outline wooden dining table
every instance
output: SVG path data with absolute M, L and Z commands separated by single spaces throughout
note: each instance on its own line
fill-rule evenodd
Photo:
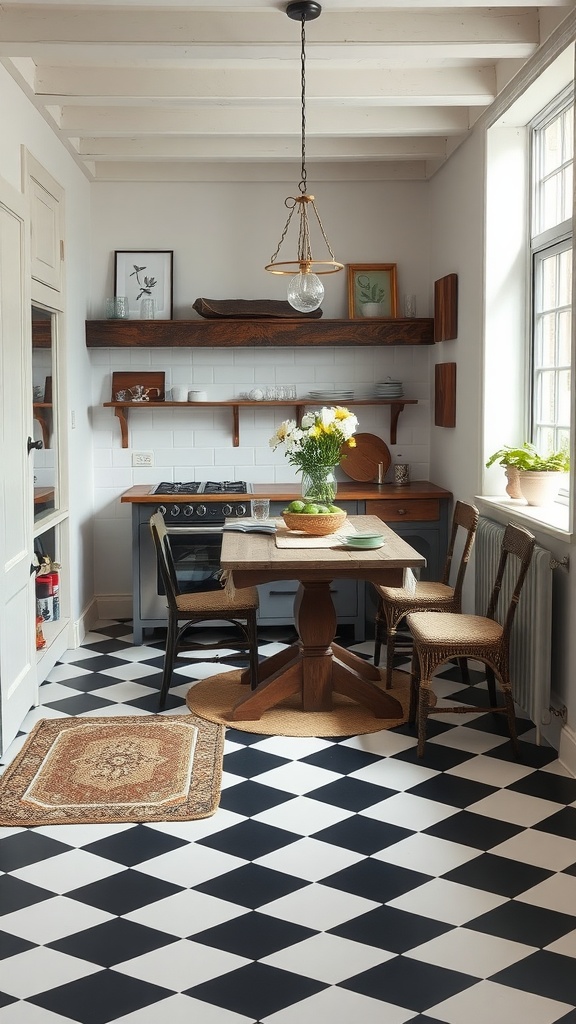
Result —
M 335 642 L 337 618 L 329 587 L 333 580 L 350 578 L 395 587 L 403 587 L 405 570 L 426 566 L 426 559 L 376 516 L 350 516 L 340 532 L 327 538 L 309 538 L 292 547 L 302 535 L 288 532 L 280 519 L 276 534 L 223 531 L 221 562 L 229 588 L 237 589 L 280 580 L 298 580 L 299 584 L 294 606 L 294 618 L 298 641 L 259 663 L 257 683 L 233 707 L 231 720 L 258 720 L 265 711 L 291 696 L 300 694 L 303 711 L 325 711 L 333 709 L 333 693 L 341 694 L 369 708 L 377 718 L 400 719 L 403 714 L 401 705 L 392 694 L 377 685 L 381 680 L 380 669 Z M 379 533 L 384 537 L 383 546 L 373 549 L 349 549 L 342 539 L 347 531 Z M 242 682 L 250 682 L 247 669 L 242 675 Z

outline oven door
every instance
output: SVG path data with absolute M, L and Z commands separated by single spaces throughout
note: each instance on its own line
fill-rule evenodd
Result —
M 222 538 L 222 527 L 218 525 L 171 527 L 167 523 L 167 529 L 180 591 L 184 593 L 194 593 L 222 589 L 219 579 Z M 159 571 L 157 568 L 157 593 L 162 596 L 165 592 Z

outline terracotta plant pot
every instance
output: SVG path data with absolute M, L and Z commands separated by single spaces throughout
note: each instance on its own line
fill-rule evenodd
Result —
M 519 479 L 522 495 L 530 506 L 546 506 L 554 503 L 558 494 L 564 474 L 560 472 L 546 471 L 535 471 L 519 470 Z
M 524 497 L 520 486 L 519 473 L 517 467 L 509 466 L 505 468 L 505 473 L 507 480 L 506 492 L 512 499 L 520 499 Z

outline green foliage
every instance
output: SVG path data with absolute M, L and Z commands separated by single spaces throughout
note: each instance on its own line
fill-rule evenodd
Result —
M 570 458 L 567 448 L 545 455 L 540 455 L 532 444 L 525 442 L 522 446 L 515 448 L 507 444 L 491 455 L 486 463 L 486 467 L 490 467 L 496 462 L 502 466 L 510 466 L 522 471 L 569 472 L 570 468 Z
M 359 298 L 361 302 L 379 303 L 384 300 L 386 293 L 384 288 L 376 281 L 372 282 L 366 273 L 358 276 L 357 280 L 359 292 Z

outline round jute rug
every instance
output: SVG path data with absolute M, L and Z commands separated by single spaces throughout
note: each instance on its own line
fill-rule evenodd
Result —
M 401 720 L 379 719 L 368 709 L 338 694 L 334 694 L 334 709 L 327 712 L 304 712 L 297 697 L 290 698 L 265 712 L 258 721 L 233 721 L 230 716 L 231 710 L 240 698 L 248 693 L 246 687 L 240 683 L 240 669 L 209 677 L 195 684 L 187 693 L 186 702 L 190 711 L 202 718 L 242 731 L 256 734 L 310 737 L 350 736 L 376 732 L 393 728 L 405 723 L 408 719 L 410 675 L 399 670 L 393 673 L 392 688 L 388 692 L 401 703 L 404 714 Z

